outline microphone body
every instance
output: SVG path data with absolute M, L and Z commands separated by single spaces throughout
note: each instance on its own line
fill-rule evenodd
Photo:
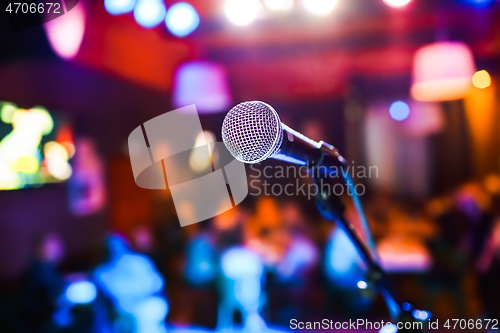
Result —
M 270 158 L 277 159 L 300 165 L 307 165 L 309 169 L 316 166 L 341 166 L 345 164 L 345 160 L 335 147 L 322 141 L 317 142 L 305 136 L 282 123 L 276 111 L 268 104 L 258 101 L 239 103 L 229 111 L 224 120 L 222 128 L 222 139 L 229 152 L 238 160 L 245 163 L 257 163 Z M 316 196 L 317 206 L 324 217 L 333 220 L 338 220 L 345 230 L 367 265 L 370 279 L 368 281 L 381 291 L 386 301 L 392 318 L 398 321 L 402 312 L 401 308 L 390 293 L 384 274 L 378 263 L 375 246 L 368 227 L 361 205 L 354 188 L 352 197 L 360 218 L 362 227 L 368 241 L 368 246 L 360 238 L 353 225 L 345 218 L 343 204 L 339 197 L 330 193 L 322 193 Z M 347 186 L 353 188 L 353 183 L 348 173 L 342 173 Z M 313 181 L 317 177 L 312 173 Z
M 327 166 L 337 166 L 345 163 L 345 159 L 343 158 L 335 147 L 323 141 L 317 142 L 292 129 L 286 125 L 282 123 L 282 132 L 283 130 L 282 141 L 279 149 L 274 155 L 270 156 L 271 158 L 285 161 L 291 163 L 311 167 L 324 165 Z

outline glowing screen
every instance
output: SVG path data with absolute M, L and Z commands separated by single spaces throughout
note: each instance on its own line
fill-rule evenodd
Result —
M 48 110 L 39 106 L 28 109 L 19 108 L 15 104 L 7 102 L 0 102 L 0 190 L 9 190 L 35 186 L 67 180 L 72 175 L 72 169 L 69 161 L 75 152 L 72 135 L 71 128 L 62 121 L 56 121 Z

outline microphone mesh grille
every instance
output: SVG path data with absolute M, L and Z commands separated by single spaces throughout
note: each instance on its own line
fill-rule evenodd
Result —
M 282 131 L 281 122 L 277 113 L 271 106 L 263 102 L 256 101 L 244 102 L 237 105 L 230 110 L 223 121 L 222 132 L 222 138 L 225 145 L 229 152 L 238 160 L 247 163 L 256 163 L 264 160 L 276 153 L 280 146 L 282 141 Z

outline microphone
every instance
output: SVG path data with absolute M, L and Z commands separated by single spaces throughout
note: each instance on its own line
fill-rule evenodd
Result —
M 251 101 L 238 104 L 227 113 L 222 126 L 222 139 L 229 152 L 238 160 L 245 163 L 257 163 L 270 158 L 281 160 L 300 165 L 315 166 L 325 165 L 329 166 L 343 164 L 345 160 L 334 146 L 322 141 L 317 142 L 305 136 L 282 123 L 278 114 L 272 106 L 260 101 Z
M 317 142 L 305 136 L 282 123 L 278 114 L 272 106 L 260 101 L 250 101 L 238 104 L 230 110 L 223 121 L 222 130 L 222 139 L 227 149 L 235 159 L 245 163 L 257 163 L 270 158 L 282 160 L 292 163 L 311 167 L 324 165 L 328 167 L 342 167 L 346 162 L 335 147 L 322 141 Z M 348 173 L 341 172 L 342 176 L 353 192 L 352 198 L 360 219 L 362 228 L 367 240 L 368 245 L 360 238 L 353 225 L 345 218 L 343 204 L 339 197 L 334 195 L 317 195 L 317 201 L 319 210 L 325 218 L 339 221 L 369 268 L 370 279 L 373 278 L 375 286 L 379 287 L 388 305 L 392 318 L 400 319 L 401 310 L 388 289 L 383 273 L 378 263 L 375 246 L 369 228 L 353 183 Z M 311 177 L 315 178 L 313 172 Z

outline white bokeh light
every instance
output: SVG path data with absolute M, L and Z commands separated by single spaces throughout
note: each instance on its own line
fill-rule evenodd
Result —
M 307 10 L 314 14 L 321 15 L 327 14 L 328 13 L 333 10 L 337 2 L 337 0 L 303 0 L 303 4 Z
M 365 281 L 360 280 L 359 282 L 358 280 L 357 287 L 360 289 L 367 289 L 368 285 Z
M 411 0 L 383 0 L 385 4 L 386 3 L 389 6 L 396 8 L 402 7 L 408 4 Z
M 244 26 L 249 24 L 253 22 L 257 18 L 259 11 L 260 7 L 260 3 L 256 0 L 227 0 L 225 6 L 225 11 L 226 15 L 230 21 L 237 25 Z
M 156 26 L 162 22 L 165 18 L 166 14 L 166 8 L 164 4 L 161 0 L 139 0 L 135 7 L 134 12 L 134 17 L 138 24 L 145 28 L 151 28 Z
M 136 2 L 135 0 L 105 0 L 104 3 L 107 12 L 113 15 L 118 15 L 130 12 L 133 10 Z
M 69 285 L 66 291 L 65 295 L 67 300 L 74 304 L 86 304 L 90 303 L 96 299 L 97 295 L 97 290 L 94 284 L 88 281 L 77 281 L 79 282 L 74 282 Z
M 183 37 L 188 35 L 192 32 L 198 27 L 200 20 L 198 15 L 196 11 L 190 4 L 184 3 L 176 3 L 171 7 L 167 13 L 165 21 L 167 27 L 170 32 L 174 35 L 179 37 Z
M 281 11 L 290 10 L 293 6 L 293 0 L 265 0 L 265 3 L 268 8 L 272 10 L 283 10 Z

